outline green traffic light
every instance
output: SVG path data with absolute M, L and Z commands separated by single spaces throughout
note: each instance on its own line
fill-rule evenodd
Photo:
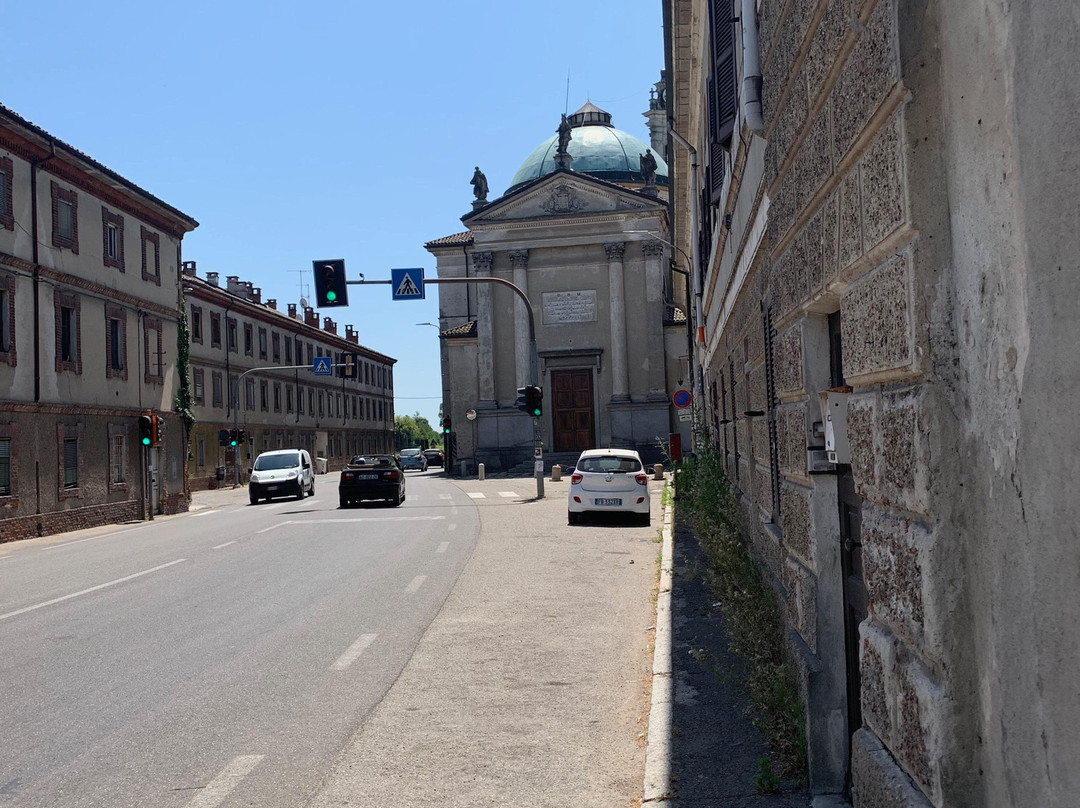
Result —
M 532 412 L 533 416 L 538 418 L 541 414 L 541 410 L 538 408 L 534 408 Z
M 234 447 L 237 445 L 237 441 L 236 440 L 232 440 L 230 443 L 231 448 L 232 447 Z
M 326 299 L 331 302 L 336 300 L 337 297 L 335 291 L 329 290 L 326 294 Z
M 149 446 L 151 441 L 150 442 L 150 438 L 146 437 L 145 437 L 143 438 L 142 439 L 142 444 L 145 446 Z

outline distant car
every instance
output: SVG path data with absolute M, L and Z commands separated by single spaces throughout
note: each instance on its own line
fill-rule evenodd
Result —
M 444 467 L 444 455 L 441 449 L 427 449 L 423 453 L 427 460 L 429 466 L 433 466 Z
M 395 507 L 405 502 L 405 476 L 396 459 L 390 455 L 368 455 L 355 457 L 341 472 L 339 480 L 339 506 L 344 509 L 354 503 L 369 500 L 389 500 Z
M 419 448 L 411 448 L 409 449 L 402 449 L 399 453 L 400 462 L 403 470 L 416 469 L 422 471 L 426 471 L 428 467 L 428 461 Z
M 314 472 L 309 452 L 303 449 L 283 449 L 260 453 L 256 459 L 251 469 L 249 481 L 249 502 L 254 505 L 264 498 L 268 501 L 274 497 L 291 496 L 302 500 L 306 494 L 314 497 L 315 489 Z
M 590 449 L 581 454 L 571 475 L 568 496 L 568 521 L 570 525 L 579 524 L 584 516 L 591 513 L 626 513 L 634 515 L 638 524 L 646 526 L 651 522 L 648 477 L 638 451 L 623 449 Z

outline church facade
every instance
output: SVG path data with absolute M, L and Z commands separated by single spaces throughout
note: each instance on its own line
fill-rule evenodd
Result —
M 436 257 L 438 278 L 459 281 L 439 284 L 444 414 L 451 422 L 451 451 L 456 471 L 483 463 L 488 471 L 532 471 L 537 443 L 542 449 L 547 469 L 554 462 L 572 463 L 584 448 L 613 446 L 637 448 L 649 462 L 661 459 L 670 434 L 679 422 L 670 402 L 674 390 L 691 383 L 686 368 L 686 321 L 672 297 L 666 193 L 667 165 L 643 142 L 611 126 L 609 114 L 589 104 L 565 120 L 558 134 L 543 143 L 523 163 L 507 193 L 490 202 L 480 197 L 463 221 L 468 231 L 429 242 L 425 247 Z M 535 383 L 544 389 L 544 415 L 535 419 L 515 407 L 519 388 Z M 529 306 L 510 288 L 505 280 L 524 292 Z

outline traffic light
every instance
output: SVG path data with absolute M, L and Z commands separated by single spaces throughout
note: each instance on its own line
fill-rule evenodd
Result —
M 348 305 L 347 284 L 344 260 L 336 259 L 335 260 L 313 261 L 313 266 L 316 296 L 316 304 L 319 308 Z
M 515 404 L 515 408 L 528 414 L 533 417 L 541 417 L 543 409 L 543 392 L 542 388 L 531 385 L 517 389 L 517 399 Z
M 244 443 L 247 439 L 246 432 L 244 429 L 239 429 L 237 435 L 237 443 Z
M 451 432 L 451 418 L 444 418 L 442 422 L 443 434 L 448 436 Z
M 155 414 L 153 417 L 154 424 L 153 435 L 153 446 L 165 445 L 165 421 L 163 417 Z
M 229 430 L 229 441 L 228 445 L 231 447 L 236 447 L 238 442 L 238 437 L 239 433 L 238 430 Z
M 230 431 L 231 430 L 223 429 L 218 432 L 219 446 L 223 446 L 231 445 L 230 440 L 231 436 Z
M 341 355 L 339 366 L 337 369 L 337 375 L 342 378 L 349 379 L 353 379 L 357 378 L 357 372 L 359 365 L 359 353 L 347 352 Z
M 154 426 L 153 417 L 147 413 L 138 418 L 139 439 L 142 446 L 148 447 L 153 445 L 154 433 Z
M 534 417 L 538 417 L 542 416 L 543 410 L 543 388 L 531 385 L 526 388 L 526 394 L 527 412 Z

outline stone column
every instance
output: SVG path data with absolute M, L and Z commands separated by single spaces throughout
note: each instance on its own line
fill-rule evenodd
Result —
M 494 408 L 496 404 L 494 370 L 493 324 L 494 317 L 493 304 L 493 284 L 479 283 L 477 287 L 478 372 L 479 408 Z M 489 251 L 472 252 L 473 267 L 477 277 L 491 277 L 493 253 Z
M 623 261 L 625 250 L 625 242 L 611 242 L 603 244 L 608 261 L 610 313 L 612 384 L 612 402 L 629 401 L 626 335 L 626 309 L 624 292 Z
M 664 245 L 658 241 L 641 241 L 642 252 L 645 260 L 646 320 L 651 329 L 653 323 L 659 323 L 654 332 L 650 330 L 648 335 L 647 354 L 647 384 L 650 400 L 667 400 L 665 370 L 663 321 L 664 313 L 662 256 L 664 252 Z
M 513 292 L 515 311 L 515 350 L 516 384 L 518 388 L 531 384 L 528 315 L 525 303 Z M 511 250 L 508 255 L 513 271 L 513 283 L 528 295 L 527 265 L 529 253 L 527 249 Z

